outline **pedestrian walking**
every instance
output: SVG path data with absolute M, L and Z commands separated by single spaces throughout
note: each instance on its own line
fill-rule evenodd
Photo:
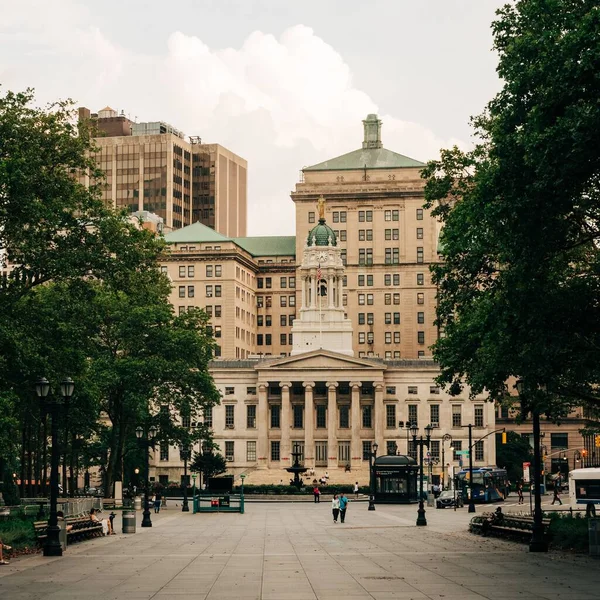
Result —
M 333 522 L 336 523 L 339 515 L 340 509 L 340 501 L 337 495 L 338 494 L 334 494 L 332 501 L 332 506 Z
M 155 514 L 160 512 L 161 504 L 161 494 L 157 492 L 154 497 L 154 510 Z
M 10 564 L 9 561 L 4 559 L 3 552 L 5 550 L 10 550 L 13 548 L 7 544 L 3 544 L 2 540 L 0 538 L 0 565 L 6 565 Z
M 340 496 L 339 500 L 340 514 L 340 518 L 342 525 L 345 521 L 346 511 L 347 510 L 348 498 L 342 493 Z
M 354 487 L 354 493 L 357 500 L 359 496 L 359 486 L 358 482 L 355 482 Z
M 523 485 L 520 481 L 517 486 L 518 500 L 518 504 L 523 504 L 524 500 L 523 495 Z
M 559 495 L 560 491 L 560 487 L 555 483 L 553 493 L 554 491 L 552 503 L 550 504 L 554 505 L 557 500 L 561 506 L 563 504 L 561 499 Z
M 316 484 L 313 489 L 314 501 L 314 503 L 320 503 L 320 491 L 318 486 Z

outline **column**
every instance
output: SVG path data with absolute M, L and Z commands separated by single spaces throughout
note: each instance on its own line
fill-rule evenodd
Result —
M 351 428 L 352 432 L 351 449 L 352 466 L 357 468 L 362 466 L 362 441 L 360 435 L 361 422 L 360 401 L 360 390 L 363 383 L 354 381 L 356 382 L 350 382 L 351 390 Z
M 311 285 L 311 308 L 314 308 L 313 309 L 317 307 L 317 286 L 316 275 L 311 275 L 311 279 L 310 277 Z
M 383 383 L 374 383 L 373 385 L 375 389 L 374 416 L 375 421 L 374 425 L 375 435 L 375 442 L 379 445 L 378 454 L 383 455 L 387 454 L 384 438 L 385 418 L 385 409 L 383 401 L 383 394 L 384 388 Z
M 337 397 L 336 390 L 338 386 L 338 382 L 327 382 L 328 396 L 327 422 L 328 428 L 328 468 L 337 468 L 338 464 L 337 426 Z
M 314 417 L 315 413 L 314 406 L 314 382 L 302 382 L 305 389 L 304 395 L 305 399 L 304 424 L 305 432 L 305 466 L 314 468 L 315 464 L 314 426 Z
M 291 382 L 285 382 L 279 384 L 282 389 L 281 422 L 281 440 L 280 453 L 282 464 L 283 466 L 291 464 L 291 451 L 290 438 L 291 416 L 290 391 Z
M 338 273 L 338 280 L 337 278 L 338 287 L 337 308 L 343 308 L 342 298 L 343 292 L 343 275 L 340 273 Z
M 329 274 L 328 277 L 328 285 L 327 289 L 329 297 L 328 300 L 328 307 L 333 309 L 334 305 L 334 279 L 333 275 Z
M 257 463 L 258 469 L 267 469 L 270 457 L 269 439 L 268 432 L 268 397 L 267 399 L 268 384 L 259 382 L 258 386 L 257 432 L 258 436 L 257 447 Z
M 307 298 L 306 283 L 306 279 L 303 275 L 301 279 L 302 289 L 302 294 L 301 299 L 302 297 L 301 304 L 301 309 L 307 308 L 307 304 L 306 300 Z

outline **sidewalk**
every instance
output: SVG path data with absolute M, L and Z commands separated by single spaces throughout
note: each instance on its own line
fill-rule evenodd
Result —
M 559 554 L 529 554 L 525 547 L 502 540 L 483 538 L 465 533 L 471 515 L 467 511 L 427 510 L 428 527 L 415 527 L 416 506 L 378 505 L 376 511 L 368 511 L 365 503 L 350 503 L 345 524 L 333 524 L 328 504 L 249 504 L 246 514 L 184 514 L 171 508 L 152 517 L 154 526 L 145 530 L 138 527 L 136 534 L 100 538 L 70 547 L 63 558 L 32 557 L 13 560 L 9 566 L 0 567 L 0 598 L 12 600 L 304 600 L 480 600 L 484 598 L 514 600 L 590 600 L 598 598 L 598 562 L 587 557 Z M 121 531 L 120 515 L 116 520 L 117 531 Z

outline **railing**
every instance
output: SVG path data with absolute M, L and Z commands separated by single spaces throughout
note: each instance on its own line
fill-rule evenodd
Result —
M 59 498 L 57 504 L 58 510 L 63 511 L 65 517 L 69 517 L 89 514 L 91 509 L 102 510 L 102 498 L 96 497 L 89 497 L 87 498 L 68 499 Z M 47 515 L 50 509 L 50 503 L 48 498 L 22 498 L 20 506 L 6 507 L 8 506 L 0 507 L 0 516 L 7 517 L 22 514 L 33 516 L 43 513 Z
M 217 494 L 203 493 L 196 495 L 193 499 L 193 513 L 204 512 L 235 512 L 244 513 L 244 494 Z

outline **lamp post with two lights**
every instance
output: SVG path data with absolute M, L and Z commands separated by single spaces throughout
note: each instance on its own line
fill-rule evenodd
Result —
M 152 527 L 152 523 L 150 514 L 149 499 L 149 488 L 150 448 L 157 433 L 157 428 L 153 425 L 146 430 L 141 426 L 138 426 L 135 431 L 139 444 L 146 447 L 146 462 L 145 485 L 144 507 L 143 516 L 141 527 Z

